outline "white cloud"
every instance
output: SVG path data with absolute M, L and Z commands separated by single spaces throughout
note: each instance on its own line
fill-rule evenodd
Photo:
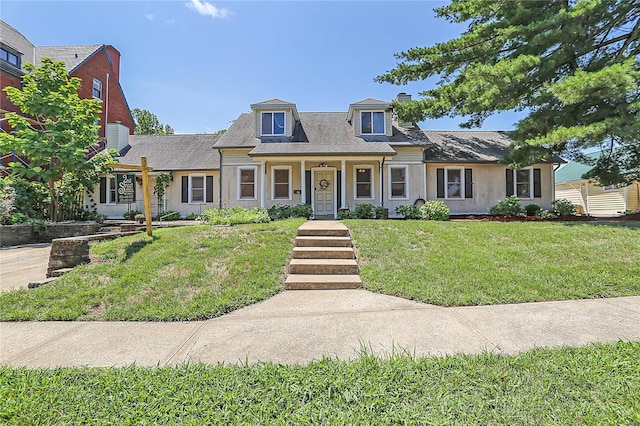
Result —
M 152 14 L 147 14 L 145 15 L 146 19 L 147 19 L 151 21 L 153 21 L 155 18 L 156 17 Z
M 225 18 L 232 14 L 231 10 L 224 8 L 219 8 L 212 4 L 206 1 L 202 2 L 199 0 L 192 0 L 188 3 L 186 3 L 186 6 L 197 11 L 200 14 L 206 16 L 210 16 L 215 19 L 218 18 Z

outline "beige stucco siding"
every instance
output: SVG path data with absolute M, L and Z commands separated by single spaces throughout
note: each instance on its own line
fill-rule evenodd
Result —
M 446 203 L 453 214 L 487 214 L 490 207 L 506 197 L 505 166 L 496 164 L 486 164 L 462 163 L 450 164 L 427 163 L 427 200 L 440 200 Z M 469 168 L 473 170 L 473 198 L 459 199 L 437 199 L 437 168 Z M 522 205 L 536 204 L 545 209 L 550 209 L 554 191 L 552 184 L 553 180 L 553 166 L 549 164 L 537 164 L 532 167 L 541 169 L 541 198 L 521 199 Z

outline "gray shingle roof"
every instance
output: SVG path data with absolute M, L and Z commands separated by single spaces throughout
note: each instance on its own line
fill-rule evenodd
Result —
M 255 116 L 251 113 L 244 113 L 238 118 L 216 144 L 217 148 L 247 148 L 256 147 L 251 151 L 251 155 L 265 155 L 272 154 L 287 155 L 310 154 L 379 154 L 392 155 L 396 153 L 389 145 L 422 145 L 428 142 L 420 131 L 404 129 L 394 126 L 392 137 L 382 135 L 355 137 L 352 126 L 346 121 L 344 112 L 300 112 L 300 120 L 296 123 L 292 137 L 281 136 L 255 137 Z
M 120 159 L 121 164 L 140 164 L 140 157 L 146 156 L 148 165 L 156 171 L 201 170 L 214 170 L 220 168 L 220 159 L 219 152 L 212 147 L 221 135 L 215 134 L 186 134 L 182 135 L 129 135 L 129 142 L 130 148 L 124 152 Z
M 22 54 L 22 63 L 27 62 L 34 63 L 34 45 L 17 30 L 5 22 L 0 19 L 0 41 L 6 45 Z
M 505 132 L 495 131 L 424 131 L 424 133 L 432 144 L 426 147 L 425 152 L 425 162 L 496 162 L 509 152 L 509 146 L 512 141 L 508 137 Z
M 61 46 L 36 46 L 36 61 L 38 66 L 43 58 L 47 57 L 59 62 L 65 62 L 65 69 L 70 72 L 105 45 L 98 44 L 96 45 Z

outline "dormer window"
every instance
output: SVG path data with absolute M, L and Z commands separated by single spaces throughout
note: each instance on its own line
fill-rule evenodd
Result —
M 102 82 L 98 79 L 94 78 L 93 81 L 93 88 L 92 92 L 93 98 L 100 100 L 104 99 L 103 98 L 103 93 Z
M 361 111 L 361 134 L 385 134 L 385 113 L 382 111 Z
M 21 59 L 19 55 L 3 47 L 0 50 L 0 60 L 9 64 L 17 68 L 21 67 Z
M 285 112 L 262 112 L 261 117 L 262 120 L 261 125 L 261 134 L 265 136 L 274 135 L 285 135 Z

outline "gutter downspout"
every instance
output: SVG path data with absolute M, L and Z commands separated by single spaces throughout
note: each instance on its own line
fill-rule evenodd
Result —
M 105 140 L 106 142 L 107 136 L 108 121 L 109 99 L 109 73 L 106 73 L 106 83 L 105 104 L 105 121 L 104 128 L 105 136 Z M 118 140 L 118 145 L 120 145 L 120 143 Z M 103 148 L 106 148 L 106 143 L 105 143 L 105 147 Z
M 380 164 L 380 182 L 381 180 L 380 189 L 380 194 L 381 206 L 384 207 L 384 165 L 386 158 L 384 155 Z

